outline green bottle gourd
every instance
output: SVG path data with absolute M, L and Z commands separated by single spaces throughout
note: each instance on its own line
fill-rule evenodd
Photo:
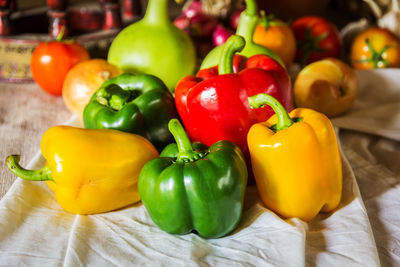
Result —
M 260 19 L 258 15 L 258 8 L 255 0 L 245 0 L 246 4 L 246 9 L 241 13 L 239 21 L 238 27 L 235 34 L 242 36 L 245 40 L 246 44 L 243 50 L 237 54 L 239 54 L 248 57 L 258 54 L 263 54 L 268 56 L 272 58 L 281 64 L 285 68 L 283 62 L 277 54 L 271 50 L 258 44 L 254 43 L 253 38 L 254 32 L 257 25 Z M 201 65 L 200 69 L 206 69 L 218 65 L 221 53 L 224 45 L 220 45 L 211 50 L 204 59 Z
M 113 64 L 119 67 L 125 72 L 151 74 L 161 79 L 167 86 L 169 90 L 173 91 L 178 81 L 185 76 L 193 74 L 196 64 L 196 55 L 194 46 L 189 36 L 181 30 L 174 26 L 168 15 L 168 0 L 149 0 L 146 13 L 141 20 L 128 26 L 119 33 L 111 44 L 108 55 L 108 61 Z

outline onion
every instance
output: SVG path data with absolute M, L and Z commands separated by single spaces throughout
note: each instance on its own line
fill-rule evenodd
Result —
M 201 37 L 211 36 L 213 33 L 218 23 L 217 20 L 212 17 L 205 14 L 197 14 L 191 18 L 190 19 L 190 24 L 189 26 L 191 35 Z
M 226 41 L 232 34 L 232 32 L 223 26 L 222 25 L 218 25 L 213 33 L 212 38 L 213 44 L 216 46 L 222 45 L 222 44 L 226 42 Z
M 238 26 L 241 13 L 244 11 L 242 10 L 238 10 L 234 12 L 233 12 L 229 19 L 229 23 L 232 28 L 232 29 L 236 30 Z
M 198 14 L 204 14 L 204 9 L 203 11 L 202 3 L 199 1 L 192 1 L 188 3 L 188 5 L 183 8 L 183 15 L 187 17 L 187 18 L 191 18 Z
M 182 15 L 178 17 L 172 23 L 178 28 L 184 31 L 189 34 L 190 33 L 189 26 L 190 22 L 188 18 Z

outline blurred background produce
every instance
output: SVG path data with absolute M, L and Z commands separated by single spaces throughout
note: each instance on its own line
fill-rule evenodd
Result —
M 352 43 L 350 53 L 350 60 L 353 67 L 357 69 L 367 69 L 393 67 L 400 67 L 400 39 L 393 33 L 387 29 L 376 27 L 370 27 L 357 34 Z
M 346 112 L 351 108 L 359 93 L 359 83 L 355 72 L 350 66 L 338 59 L 332 58 L 327 58 L 322 60 L 312 63 L 303 68 L 298 75 L 295 81 L 293 90 L 294 94 L 295 103 L 297 107 L 308 108 L 313 109 L 324 114 L 329 117 L 334 117 L 342 114 Z
M 92 59 L 80 63 L 74 66 L 68 73 L 64 81 L 62 91 L 63 100 L 67 108 L 81 120 L 84 108 L 88 103 L 94 92 L 97 91 L 104 82 L 109 79 L 117 76 L 123 72 L 120 69 L 103 59 Z
M 209 58 L 203 59 L 218 46 L 222 45 L 235 31 L 242 31 L 244 36 L 254 29 L 243 31 L 238 25 L 247 1 L 241 0 L 197 0 L 187 1 L 180 5 L 171 0 L 154 1 L 157 20 L 163 19 L 163 29 L 172 29 L 173 35 L 178 36 L 176 29 L 168 22 L 171 21 L 191 38 L 183 43 L 189 43 L 187 57 L 178 44 L 166 47 L 165 37 L 157 33 L 154 40 L 149 40 L 147 27 L 142 33 L 136 34 L 122 42 L 114 38 L 124 29 L 121 35 L 125 36 L 129 25 L 139 25 L 147 9 L 148 1 L 144 0 L 54 1 L 21 1 L 9 0 L 1 3 L 0 43 L 0 79 L 11 81 L 24 81 L 32 79 L 31 67 L 27 62 L 36 46 L 44 41 L 54 40 L 56 34 L 65 26 L 66 39 L 74 40 L 86 48 L 94 62 L 103 62 L 92 69 L 88 67 L 71 72 L 64 86 L 63 98 L 66 106 L 73 113 L 81 117 L 83 106 L 94 91 L 109 77 L 102 74 L 108 71 L 117 75 L 117 71 L 107 64 L 123 66 L 118 74 L 124 71 L 152 72 L 157 69 L 163 71 L 156 73 L 173 90 L 174 84 L 183 76 L 194 73 L 201 64 L 205 67 L 216 62 L 207 64 Z M 389 14 L 395 25 L 397 12 L 399 8 L 395 0 L 378 1 L 362 0 L 326 0 L 315 2 L 307 0 L 297 1 L 290 0 L 274 1 L 262 1 L 258 0 L 255 15 L 259 16 L 252 39 L 256 43 L 275 52 L 284 63 L 294 82 L 297 75 L 306 64 L 329 57 L 335 57 L 356 68 L 397 67 L 399 59 L 397 46 L 398 40 L 386 30 L 378 30 L 391 37 L 387 44 L 383 38 L 376 41 L 369 35 L 370 46 L 366 45 L 365 40 L 357 41 L 353 38 L 373 25 L 384 26 Z M 147 45 L 121 53 L 126 48 L 141 39 L 146 44 L 158 43 L 160 48 L 152 49 Z M 160 64 L 160 59 L 173 55 L 172 51 L 179 51 L 180 55 L 164 64 Z M 121 62 L 127 58 L 138 63 L 139 68 L 127 67 Z M 142 57 L 145 50 L 150 51 L 155 63 L 148 64 L 150 57 Z M 62 94 L 60 90 L 51 85 L 50 93 Z M 315 39 L 310 43 L 305 42 L 304 38 L 307 34 Z M 168 80 L 181 68 L 183 74 L 175 75 L 173 83 Z M 190 43 L 194 44 L 197 57 L 191 52 Z M 61 79 L 55 75 L 47 75 L 54 78 L 62 84 Z M 113 43 L 121 42 L 115 48 L 109 47 Z M 375 65 L 369 58 L 379 59 Z M 366 51 L 372 47 L 376 50 L 372 53 Z M 307 21 L 299 28 L 300 21 Z M 318 21 L 307 26 L 310 21 Z M 160 9 L 161 1 L 165 7 Z M 36 27 L 31 27 L 34 20 Z M 307 59 L 302 64 L 302 57 Z M 312 49 L 304 52 L 304 48 Z M 108 54 L 110 62 L 106 62 Z M 164 18 L 158 17 L 162 13 Z M 380 36 L 376 33 L 372 36 Z

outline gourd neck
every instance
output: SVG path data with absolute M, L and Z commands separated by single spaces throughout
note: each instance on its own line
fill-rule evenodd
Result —
M 144 16 L 143 20 L 149 23 L 154 24 L 170 24 L 171 22 L 169 18 L 168 9 L 168 0 L 149 0 L 148 3 L 145 15 Z

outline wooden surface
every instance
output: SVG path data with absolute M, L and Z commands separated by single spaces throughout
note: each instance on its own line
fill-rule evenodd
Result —
M 0 82 L 0 199 L 6 193 L 16 178 L 6 167 L 4 162 L 6 157 L 11 154 L 21 154 L 21 165 L 25 166 L 40 149 L 40 141 L 42 136 L 46 129 L 53 125 L 60 124 L 68 120 L 73 115 L 65 108 L 62 98 L 50 95 L 41 90 L 35 83 L 22 83 L 20 84 Z

